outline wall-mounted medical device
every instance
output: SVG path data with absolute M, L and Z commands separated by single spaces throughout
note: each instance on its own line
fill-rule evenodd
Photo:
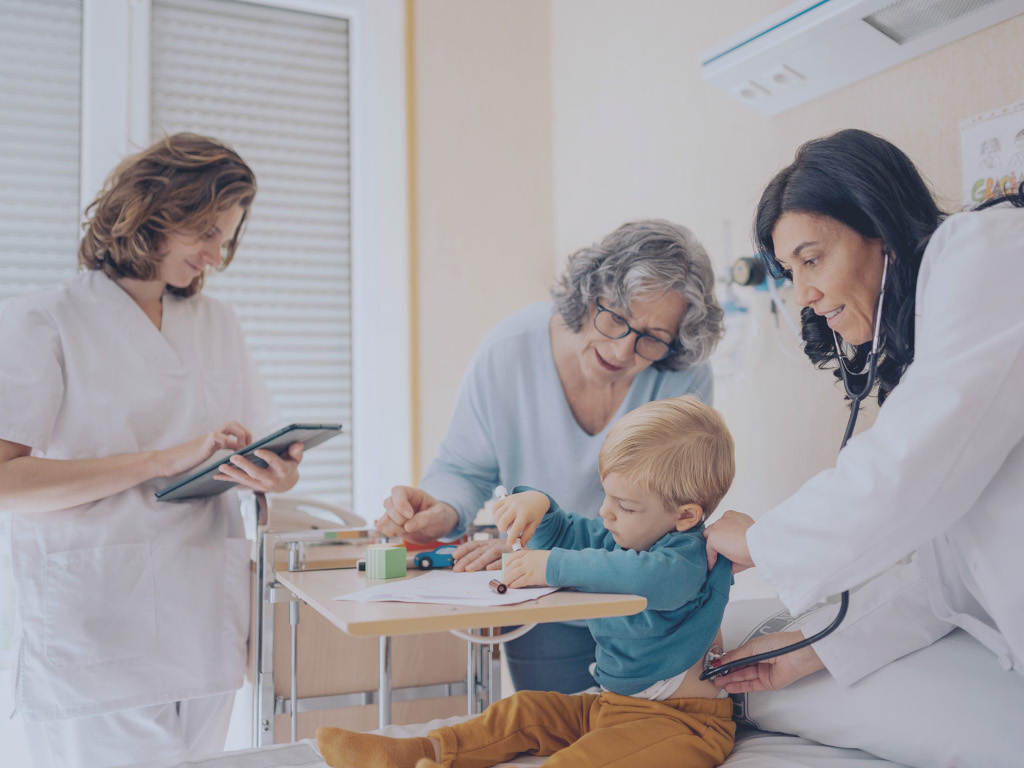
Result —
M 702 54 L 701 67 L 703 79 L 767 116 L 772 116 L 1024 12 L 1024 0 L 807 0 L 793 3 Z
M 773 314 L 777 317 L 781 316 L 797 339 L 802 345 L 802 334 L 799 323 L 789 312 L 778 288 L 787 281 L 769 276 L 762 260 L 756 256 L 739 257 L 733 264 L 730 270 L 730 283 L 767 291 L 771 298 Z
M 760 259 L 754 256 L 738 258 L 731 267 L 731 278 L 734 283 L 744 286 L 753 286 L 758 287 L 765 284 L 767 274 L 764 266 Z

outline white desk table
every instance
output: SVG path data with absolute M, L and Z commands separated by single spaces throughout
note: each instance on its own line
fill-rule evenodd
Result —
M 354 637 L 380 637 L 378 702 L 379 728 L 391 723 L 391 636 L 453 630 L 466 630 L 637 614 L 646 608 L 646 599 L 632 595 L 590 593 L 562 590 L 528 602 L 510 606 L 491 607 L 389 602 L 362 602 L 334 600 L 336 596 L 350 593 L 384 581 L 367 579 L 363 573 L 352 569 L 336 570 L 277 572 L 276 577 L 280 584 L 335 626 Z M 405 578 L 415 578 L 423 573 L 411 570 Z

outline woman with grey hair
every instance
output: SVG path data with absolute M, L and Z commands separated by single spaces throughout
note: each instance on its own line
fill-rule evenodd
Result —
M 723 333 L 722 312 L 714 295 L 714 276 L 708 255 L 689 229 L 657 218 L 625 224 L 593 245 L 574 254 L 552 293 L 554 301 L 534 304 L 503 320 L 486 338 L 470 364 L 459 391 L 449 429 L 418 488 L 398 485 L 384 502 L 385 513 L 375 524 L 380 531 L 416 543 L 459 538 L 497 486 L 530 485 L 566 501 L 563 508 L 595 517 L 604 498 L 597 470 L 598 452 L 612 421 L 646 402 L 688 394 L 712 401 L 712 375 L 707 360 Z M 594 641 L 583 623 L 541 625 L 504 647 L 515 688 L 576 693 L 595 684 L 587 668 L 594 659 Z M 455 552 L 455 570 L 499 569 L 501 553 L 511 549 L 504 540 L 465 542 Z

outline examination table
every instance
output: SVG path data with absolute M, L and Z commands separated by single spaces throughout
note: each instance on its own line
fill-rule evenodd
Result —
M 1024 763 L 1024 675 L 1002 670 L 994 656 L 963 631 L 956 630 L 936 643 L 902 658 L 847 688 L 840 687 L 825 673 L 814 674 L 780 691 L 736 696 L 735 716 L 739 724 L 735 750 L 723 765 L 727 768 L 894 768 L 944 766 L 977 766 L 981 768 L 1020 768 Z M 132 768 L 281 768 L 286 767 L 325 768 L 313 741 L 307 740 L 193 760 L 148 763 Z M 738 600 L 728 605 L 723 630 L 726 647 L 734 647 L 750 636 L 800 627 L 801 618 L 792 619 L 776 599 Z M 459 716 L 417 725 L 392 725 L 376 732 L 394 736 L 425 735 L 432 727 L 465 719 Z M 540 766 L 545 760 L 540 757 L 523 756 L 503 765 Z M 811 610 L 835 610 L 833 605 Z

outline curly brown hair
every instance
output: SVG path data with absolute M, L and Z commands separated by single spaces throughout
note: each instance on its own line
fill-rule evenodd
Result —
M 91 270 L 102 270 L 108 277 L 152 280 L 158 277 L 165 237 L 172 232 L 203 233 L 213 226 L 219 214 L 237 205 L 243 209 L 242 218 L 229 243 L 220 270 L 225 269 L 234 257 L 256 190 L 255 174 L 233 149 L 216 139 L 190 133 L 179 133 L 169 136 L 121 162 L 108 177 L 96 199 L 85 210 L 86 220 L 78 254 L 79 266 Z M 185 288 L 167 287 L 175 295 L 192 296 L 201 290 L 205 275 L 201 274 Z

